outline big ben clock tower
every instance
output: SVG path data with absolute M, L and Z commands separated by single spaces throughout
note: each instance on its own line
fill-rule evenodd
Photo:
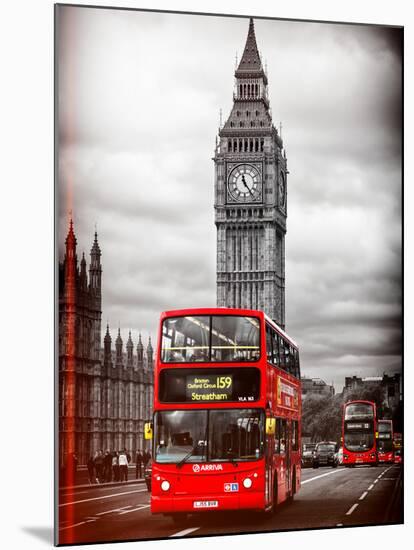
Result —
M 253 19 L 250 19 L 249 30 L 243 55 L 235 73 L 235 83 L 232 112 L 220 130 L 214 159 L 215 165 L 215 222 L 217 229 L 217 306 L 249 308 L 262 310 L 281 326 L 285 326 L 285 243 L 287 208 L 287 162 L 282 139 L 273 123 L 269 108 L 267 75 L 263 68 L 257 47 Z

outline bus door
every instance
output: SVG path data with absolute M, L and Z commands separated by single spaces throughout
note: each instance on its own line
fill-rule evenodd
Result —
M 291 420 L 286 421 L 286 479 L 286 496 L 291 490 L 292 483 L 291 474 L 291 461 L 292 439 L 292 424 Z
M 283 487 L 281 490 L 283 495 L 283 490 L 287 495 L 288 487 L 288 471 L 287 458 L 290 457 L 287 426 L 287 422 L 286 419 L 278 419 L 278 436 L 279 442 L 280 464 L 280 472 L 277 474 L 280 475 L 280 483 Z
M 270 504 L 272 500 L 273 494 L 273 459 L 275 447 L 276 418 L 270 416 L 266 418 L 266 435 L 265 458 L 265 504 L 266 506 Z

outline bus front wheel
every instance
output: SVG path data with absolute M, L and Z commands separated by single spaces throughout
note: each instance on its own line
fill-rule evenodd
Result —
M 278 496 L 277 489 L 277 482 L 275 479 L 273 490 L 273 500 L 271 506 L 263 512 L 261 513 L 264 517 L 266 520 L 270 520 L 276 513 L 277 509 L 277 500 Z

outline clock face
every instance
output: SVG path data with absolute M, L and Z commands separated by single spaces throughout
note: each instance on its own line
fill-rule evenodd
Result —
M 280 174 L 278 190 L 279 190 L 279 205 L 283 207 L 285 204 L 286 195 L 285 182 L 285 177 L 283 172 L 280 173 Z
M 248 164 L 242 164 L 237 166 L 236 166 L 230 174 L 228 181 L 228 192 L 230 197 L 234 200 L 240 202 L 258 202 L 261 197 L 261 182 L 259 170 L 255 166 Z

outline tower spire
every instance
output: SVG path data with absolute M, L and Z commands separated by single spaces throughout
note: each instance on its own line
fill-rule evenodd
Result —
M 256 40 L 253 18 L 250 18 L 249 27 L 248 33 L 244 50 L 240 62 L 236 71 L 236 77 L 244 76 L 247 73 L 259 73 L 264 74 L 261 60 Z
M 105 365 L 109 365 L 111 362 L 111 343 L 112 341 L 109 330 L 109 323 L 107 323 L 107 328 L 106 333 L 104 339 L 104 361 Z
M 69 250 L 76 251 L 76 247 L 77 241 L 75 236 L 73 223 L 72 216 L 70 219 L 68 233 L 65 241 L 66 247 L 66 251 L 68 252 Z
M 115 342 L 116 352 L 116 360 L 117 366 L 122 365 L 122 354 L 123 342 L 121 337 L 120 328 L 119 326 L 118 330 L 118 334 Z
M 133 363 L 133 344 L 131 336 L 131 331 L 129 331 L 129 335 L 128 340 L 126 345 L 127 353 L 127 365 L 128 367 L 132 367 Z
M 97 231 L 95 226 L 94 239 L 90 253 L 91 260 L 89 272 L 90 274 L 89 282 L 90 280 L 90 288 L 94 291 L 99 298 L 101 294 L 101 280 L 102 270 L 100 258 L 101 258 L 101 251 L 98 242 L 98 236 Z
M 146 352 L 147 354 L 147 366 L 150 370 L 152 368 L 153 362 L 153 348 L 151 342 L 151 336 L 149 336 L 149 338 Z
M 137 347 L 137 365 L 138 367 L 142 367 L 143 361 L 143 357 L 144 347 L 142 343 L 141 334 L 140 332 L 139 335 Z

